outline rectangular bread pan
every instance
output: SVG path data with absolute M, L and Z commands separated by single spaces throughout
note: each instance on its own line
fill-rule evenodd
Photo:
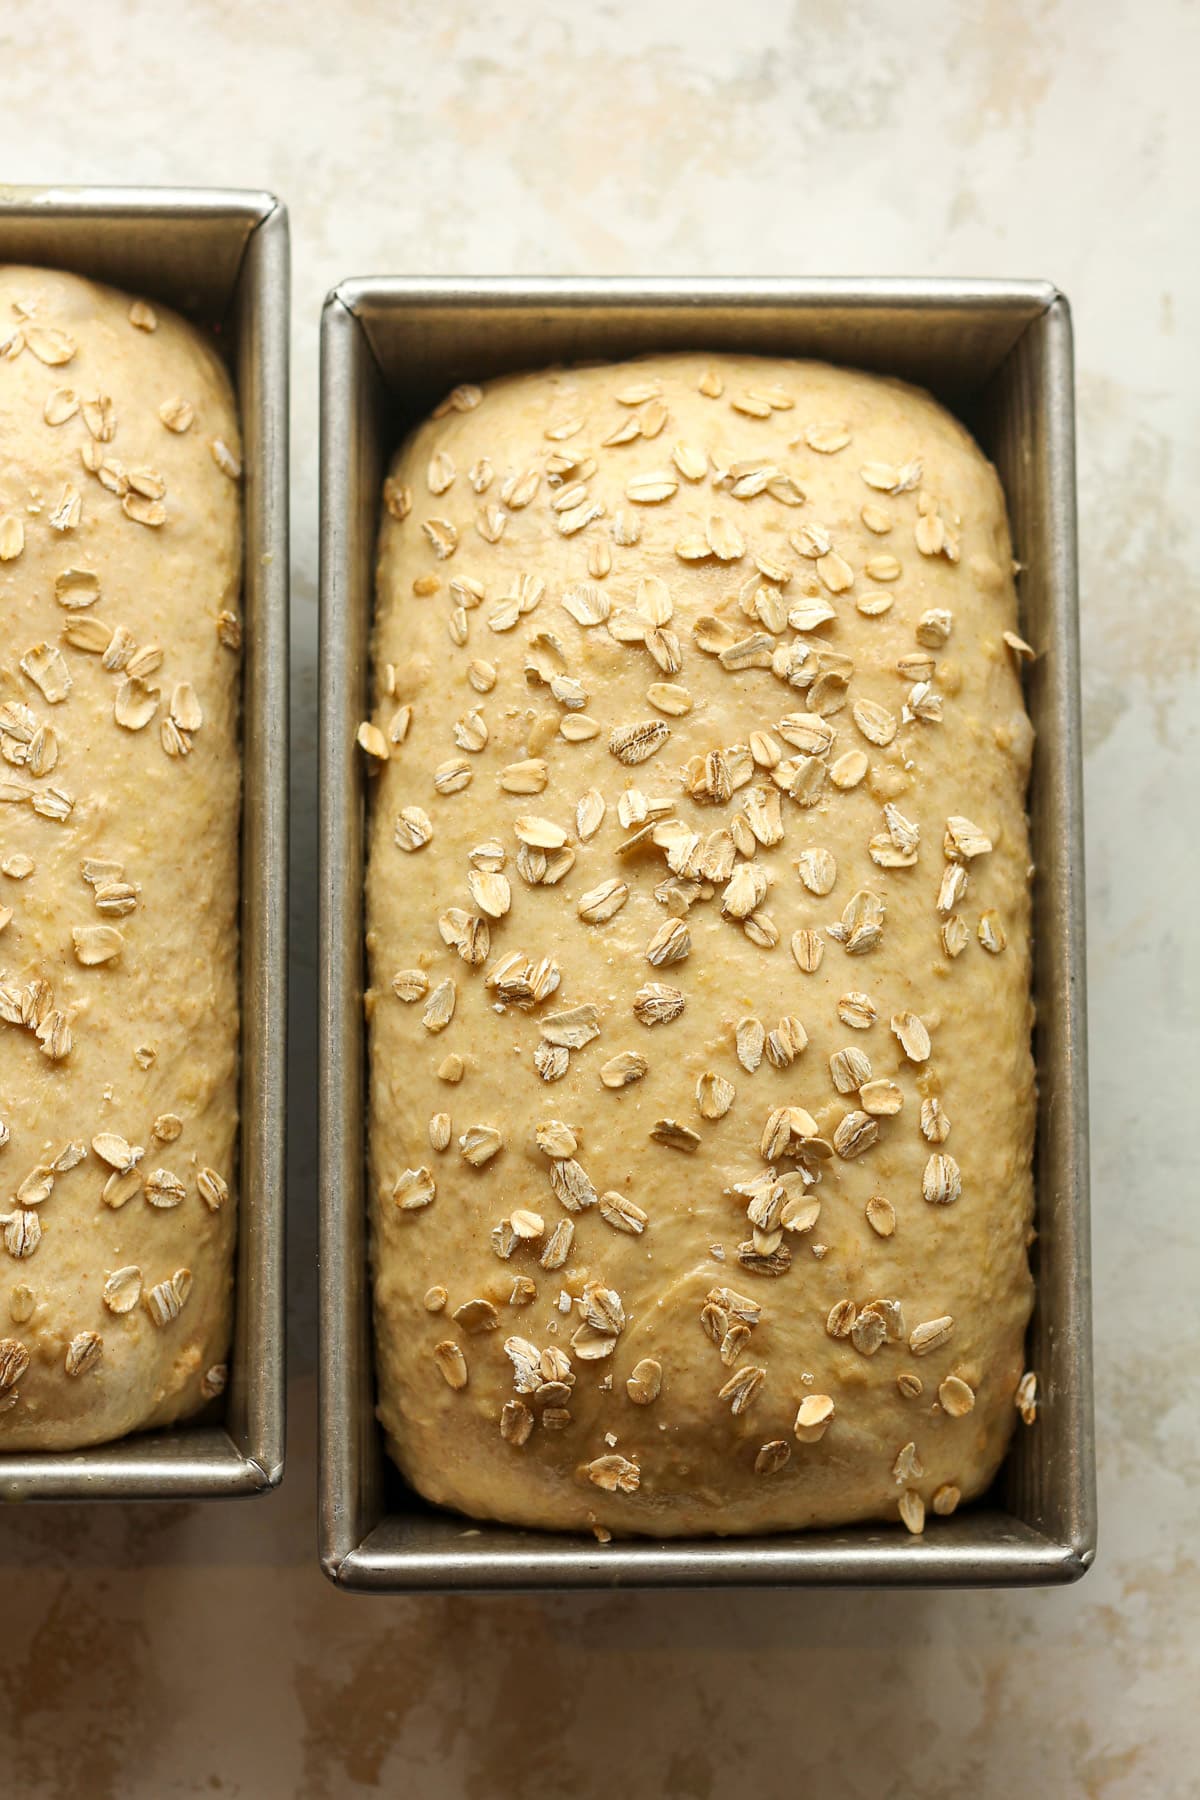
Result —
M 937 280 L 415 279 L 348 280 L 327 298 L 322 327 L 321 514 L 321 1560 L 334 1582 L 353 1590 L 826 1585 L 972 1586 L 1063 1583 L 1083 1575 L 1095 1554 L 1085 1003 L 1085 964 L 1071 324 L 1066 300 L 1050 283 Z M 1030 803 L 1036 872 L 1034 913 L 1039 1109 L 1036 1158 L 1037 1298 L 1027 1351 L 1041 1394 L 1036 1426 L 1019 1430 L 992 1494 L 914 1539 L 898 1524 L 750 1539 L 611 1542 L 478 1525 L 427 1507 L 386 1460 L 375 1420 L 364 1160 L 363 896 L 364 787 L 354 730 L 368 713 L 368 642 L 380 490 L 390 453 L 451 386 L 511 370 L 680 349 L 725 350 L 820 358 L 904 377 L 930 388 L 967 422 L 1000 470 L 1020 559 L 1023 632 L 1039 648 L 1026 691 L 1037 734 Z
M 284 1277 L 288 699 L 288 408 L 289 242 L 286 211 L 272 195 L 255 191 L 85 187 L 19 188 L 0 188 L 0 261 L 62 268 L 171 305 L 216 338 L 230 366 L 238 399 L 244 452 L 243 686 L 242 731 L 244 782 L 241 836 L 241 1049 L 240 1196 L 234 1328 L 229 1385 L 213 1422 L 186 1424 L 77 1452 L 0 1454 L 0 1500 L 184 1498 L 255 1493 L 275 1486 L 282 1475 L 284 1428 Z

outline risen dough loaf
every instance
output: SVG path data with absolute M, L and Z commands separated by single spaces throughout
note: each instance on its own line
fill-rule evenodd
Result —
M 902 1516 L 911 1529 L 987 1487 L 1008 1443 L 1028 1312 L 1034 1078 L 1030 1047 L 1029 858 L 1023 802 L 1032 740 L 1018 679 L 1010 544 L 998 479 L 961 426 L 921 392 L 826 365 L 687 355 L 515 377 L 460 391 L 400 449 L 384 492 L 372 716 L 359 736 L 374 770 L 369 873 L 371 1156 L 379 1411 L 393 1457 L 423 1495 L 468 1514 L 543 1527 L 657 1534 L 744 1533 Z
M 82 1447 L 190 1414 L 221 1388 L 230 1326 L 236 1122 L 240 502 L 237 423 L 229 381 L 215 353 L 183 319 L 68 274 L 9 267 L 0 270 L 0 867 L 0 1451 Z

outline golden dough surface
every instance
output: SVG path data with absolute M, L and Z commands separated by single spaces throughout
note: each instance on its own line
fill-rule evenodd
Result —
M 241 507 L 239 432 L 230 381 L 215 351 L 182 317 L 68 273 L 0 267 L 0 1232 L 0 1451 L 80 1448 L 190 1415 L 221 1389 L 230 1330 L 236 1212 L 238 891 Z
M 998 478 L 962 426 L 925 394 L 896 382 L 814 363 L 690 354 L 508 377 L 454 394 L 398 451 L 383 492 L 370 716 L 359 735 L 371 768 L 368 879 L 371 1208 L 379 1414 L 393 1459 L 427 1498 L 473 1516 L 539 1527 L 650 1535 L 769 1532 L 900 1516 L 911 1530 L 987 1488 L 1012 1431 L 1032 1287 L 1027 1263 L 1035 1093 L 1031 1052 L 1029 851 L 1024 806 L 1032 733 L 1021 695 L 1009 532 Z

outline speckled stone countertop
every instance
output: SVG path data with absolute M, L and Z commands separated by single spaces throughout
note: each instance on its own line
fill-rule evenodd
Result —
M 384 1792 L 444 1800 L 714 1796 L 1007 1800 L 1015 1792 L 1130 1800 L 1195 1796 L 1200 1784 L 1200 1452 L 1197 1448 L 1200 1256 L 1190 1129 L 1200 1001 L 1195 786 L 1200 750 L 1200 471 L 1196 169 L 1200 161 L 1200 13 L 1190 0 L 963 0 L 962 4 L 745 0 L 734 10 L 687 0 L 603 0 L 588 8 L 530 0 L 443 0 L 437 8 L 312 0 L 193 0 L 185 9 L 137 0 L 8 0 L 0 12 L 0 161 L 6 181 L 195 183 L 271 187 L 290 205 L 295 262 L 293 501 L 297 838 L 290 1445 L 285 1487 L 267 1500 L 199 1506 L 31 1509 L 0 1518 L 0 1793 L 18 1800 L 164 1800 L 183 1795 L 322 1800 Z M 1052 277 L 1074 301 L 1079 389 L 1101 1546 L 1097 1567 L 1077 1589 L 1028 1593 L 351 1599 L 327 1586 L 315 1558 L 313 1047 L 317 368 L 319 302 L 342 275 L 395 272 L 932 273 Z

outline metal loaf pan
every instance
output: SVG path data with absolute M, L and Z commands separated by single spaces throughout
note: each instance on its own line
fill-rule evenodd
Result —
M 321 527 L 321 1014 L 322 1398 L 320 1527 L 322 1566 L 338 1585 L 359 1590 L 860 1584 L 905 1586 L 1043 1584 L 1077 1579 L 1094 1558 L 1095 1520 L 1091 1371 L 1084 933 L 1071 331 L 1067 301 L 1045 282 L 862 280 L 411 280 L 347 281 L 327 299 L 322 330 Z M 993 1494 L 913 1540 L 898 1524 L 750 1539 L 610 1543 L 481 1525 L 427 1508 L 386 1461 L 374 1416 L 364 1168 L 363 891 L 364 790 L 354 730 L 368 711 L 368 643 L 380 485 L 389 456 L 405 432 L 454 384 L 508 370 L 685 348 L 807 355 L 899 375 L 929 387 L 969 424 L 1001 471 L 1020 558 L 1024 632 L 1041 651 L 1027 682 L 1037 739 L 1030 805 L 1035 858 L 1035 970 L 1040 1101 L 1036 1169 L 1038 1298 L 1028 1348 L 1041 1396 L 1035 1429 L 1021 1429 Z
M 244 449 L 243 690 L 244 783 L 241 870 L 241 1049 L 240 1206 L 231 1369 L 222 1422 L 186 1424 L 77 1452 L 0 1454 L 0 1500 L 179 1499 L 255 1493 L 276 1486 L 282 1475 L 284 1431 L 284 1279 L 288 701 L 288 351 L 290 262 L 287 212 L 271 194 L 252 191 L 80 187 L 76 188 L 0 188 L 0 262 L 60 267 L 169 304 L 216 337 L 230 364 L 239 404 Z

